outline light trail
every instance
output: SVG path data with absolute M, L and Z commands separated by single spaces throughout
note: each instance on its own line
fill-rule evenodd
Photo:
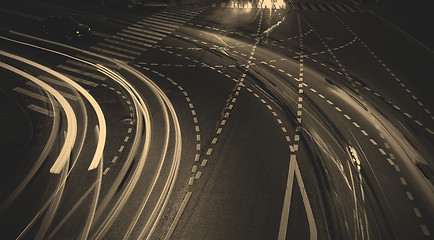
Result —
M 120 65 L 124 67 L 136 76 L 142 79 L 152 90 L 156 92 L 156 95 L 162 96 L 163 100 L 171 112 L 175 127 L 175 149 L 174 158 L 175 164 L 172 165 L 170 177 L 166 183 L 164 190 L 164 194 L 161 195 L 159 201 L 159 211 L 155 210 L 156 219 L 152 225 L 150 233 L 148 235 L 148 239 L 151 235 L 156 226 L 169 199 L 175 183 L 178 171 L 181 156 L 182 146 L 181 142 L 182 142 L 180 127 L 174 108 L 167 97 L 161 89 L 154 83 L 152 81 L 136 70 L 131 68 L 123 63 L 119 61 L 117 65 Z M 56 45 L 61 46 L 94 56 L 100 57 L 112 62 L 112 60 L 106 57 L 101 56 L 97 54 L 62 44 L 47 40 L 24 34 L 16 32 L 10 31 L 11 33 L 22 36 L 45 42 L 48 42 Z M 82 60 L 57 51 L 14 40 L 0 36 L 3 39 L 34 47 L 51 52 L 93 65 L 93 66 L 97 67 L 97 65 Z M 146 108 L 142 108 L 147 105 L 142 102 L 141 106 L 137 110 L 139 109 L 144 111 L 144 116 L 146 124 L 145 127 L 147 133 L 150 133 L 150 128 L 149 124 L 150 118 Z M 146 137 L 145 143 L 146 154 L 149 148 L 150 134 L 146 134 L 145 139 Z M 116 204 L 125 204 L 126 198 L 125 200 Z M 132 190 L 123 192 L 130 194 Z M 95 164 L 91 164 L 90 169 L 95 166 Z M 96 217 L 99 215 L 97 210 Z M 142 152 L 142 157 L 145 153 L 145 152 Z M 133 87 L 132 91 L 136 91 Z M 141 113 L 136 116 L 139 116 L 143 113 Z M 94 158 L 95 161 L 96 154 Z M 99 140 L 98 144 L 100 144 Z M 94 234 L 93 238 L 95 238 Z
M 8 197 L 5 201 L 1 203 L 0 208 L 1 213 L 25 188 L 36 173 L 40 168 L 46 159 L 53 146 L 55 141 L 54 141 L 57 135 L 57 130 L 59 126 L 59 117 L 60 119 L 59 110 L 56 103 L 55 104 L 52 96 L 48 94 L 48 98 L 52 107 L 53 111 L 53 124 L 51 130 L 50 135 L 44 148 L 41 152 L 38 158 L 35 162 L 32 168 L 15 189 Z
M 81 234 L 80 239 L 87 239 L 94 219 L 97 206 L 101 190 L 102 181 L 103 165 L 103 156 L 101 156 L 101 160 L 98 165 L 96 186 L 95 191 L 93 196 L 89 214 L 85 225 Z M 95 126 L 95 130 L 96 134 L 95 136 L 99 136 L 99 130 L 98 126 Z
M 54 199 L 50 201 L 50 206 L 41 224 L 35 237 L 36 240 L 41 240 L 45 239 L 45 236 L 53 220 L 61 199 L 65 188 L 65 184 L 63 184 L 66 180 L 68 176 L 69 164 L 70 160 L 68 157 L 67 163 L 63 167 L 57 188 L 55 189 L 57 189 L 54 195 L 55 195 Z
M 170 173 L 162 192 L 156 205 L 141 234 L 140 239 L 150 230 L 148 237 L 152 235 L 152 232 L 161 216 L 161 214 L 165 207 L 169 198 L 175 182 L 179 165 L 181 154 L 181 135 L 179 123 L 174 109 L 169 100 L 159 88 L 149 79 L 134 69 L 132 69 L 122 63 L 117 64 L 133 74 L 138 78 L 144 81 L 150 88 L 158 98 L 160 105 L 163 106 L 163 115 L 165 116 L 166 128 L 166 133 L 163 154 L 156 174 L 154 175 L 151 186 L 140 206 L 138 211 L 124 236 L 124 239 L 129 238 L 142 213 L 143 210 L 147 204 L 151 193 L 152 193 L 158 180 L 167 151 L 170 132 L 169 123 L 169 119 L 166 107 L 171 111 L 172 116 L 175 126 L 175 150 Z M 121 210 L 132 190 L 137 180 L 133 178 L 131 191 L 125 191 L 126 196 L 124 194 L 110 215 L 109 220 L 98 230 L 99 234 L 94 236 L 97 239 L 103 236 Z M 141 95 L 132 87 L 132 85 L 121 76 L 100 65 L 99 68 L 104 74 L 108 75 L 117 82 L 134 96 L 134 100 L 138 99 L 144 105 Z M 144 150 L 148 151 L 149 146 Z
M 57 172 L 55 173 L 60 173 L 63 167 L 66 163 L 70 156 L 72 149 L 74 145 L 77 133 L 77 120 L 74 112 L 72 108 L 65 98 L 58 92 L 53 88 L 44 82 L 29 74 L 23 71 L 5 63 L 0 62 L 0 67 L 1 67 L 16 73 L 28 79 L 36 84 L 40 86 L 54 96 L 64 110 L 66 115 L 67 121 L 67 132 L 64 144 L 60 153 L 58 157 L 55 162 Z M 20 61 L 34 65 L 34 64 L 39 65 L 32 61 L 0 50 L 0 55 L 2 55 Z
M 140 205 L 139 209 L 136 213 L 134 218 L 124 236 L 124 239 L 128 239 L 130 236 L 148 201 L 150 196 L 153 191 L 157 181 L 160 175 L 164 161 L 166 157 L 169 141 L 170 130 L 169 125 L 169 119 L 167 115 L 167 111 L 163 111 L 166 122 L 166 130 L 165 134 L 166 134 L 165 140 L 163 148 L 163 153 L 160 159 L 158 169 L 156 173 L 154 174 L 151 186 L 148 190 L 146 194 L 144 199 Z M 98 68 L 100 71 L 114 80 L 130 93 L 136 99 L 142 97 L 138 93 L 134 91 L 134 89 L 131 84 L 128 83 L 128 81 L 118 74 L 103 66 L 99 64 Z
M 172 120 L 174 125 L 175 135 L 175 142 L 173 162 L 171 169 L 170 174 L 166 182 L 163 192 L 160 197 L 156 205 L 160 207 L 158 211 L 156 207 L 151 215 L 152 217 L 148 221 L 139 236 L 139 239 L 143 239 L 150 226 L 151 228 L 149 233 L 146 239 L 150 238 L 166 206 L 169 199 L 175 183 L 177 176 L 181 157 L 182 145 L 182 140 L 180 127 L 176 112 L 173 106 L 168 98 L 160 88 L 152 81 L 144 75 L 135 69 L 131 68 L 126 68 L 128 66 L 122 63 L 118 64 L 123 65 L 126 69 L 138 78 L 142 80 L 157 95 L 164 101 L 164 103 L 169 110 L 171 114 Z M 151 220 L 156 217 L 154 222 L 151 227 Z M 157 217 L 155 215 L 158 213 Z
M 67 162 L 69 161 L 70 154 L 74 145 L 77 132 L 77 126 L 76 117 L 74 112 L 72 108 L 63 96 L 53 88 L 47 84 L 33 76 L 23 71 L 5 63 L 0 62 L 0 67 L 1 67 L 20 75 L 28 79 L 41 87 L 55 97 L 64 110 L 66 115 L 67 123 L 67 128 L 68 132 L 66 134 L 65 141 L 63 145 L 62 149 L 56 161 Z M 48 203 L 52 203 L 46 216 L 36 236 L 36 239 L 42 239 L 44 236 L 53 218 L 63 192 L 64 182 L 67 176 L 67 169 L 65 169 L 61 177 L 61 180 L 55 194 L 52 195 L 52 196 L 45 206 L 48 207 Z M 21 239 L 24 235 L 30 228 L 39 215 L 38 213 L 35 217 L 20 234 L 16 239 Z M 10 56 L 12 55 L 7 53 L 0 50 L 0 54 L 6 56 Z M 69 167 L 65 164 L 63 164 L 62 168 Z M 51 201 L 55 200 L 54 203 Z
M 146 159 L 145 155 L 146 155 L 149 150 L 150 138 L 150 124 L 149 126 L 150 118 L 147 109 L 143 106 L 147 106 L 141 98 L 141 103 L 140 108 L 136 108 L 136 111 L 141 108 L 142 112 L 145 112 L 146 132 L 147 132 L 145 142 L 145 147 L 143 148 L 147 151 L 142 151 L 142 159 Z M 137 181 L 141 171 L 140 172 L 136 172 L 136 176 L 134 182 L 130 182 L 128 186 L 129 186 L 128 191 L 124 191 L 123 197 L 123 201 L 118 201 L 117 205 L 118 207 L 116 211 L 112 212 L 112 220 L 114 220 L 122 207 L 119 208 L 119 206 L 123 206 L 131 193 L 134 186 Z M 2 38 L 10 41 L 19 43 L 25 45 L 30 46 L 41 49 L 74 59 L 97 67 L 97 65 L 92 63 L 88 62 L 82 60 L 60 52 L 26 43 L 3 37 L 0 36 Z M 42 41 L 47 42 L 69 48 L 84 53 L 94 56 L 102 57 L 96 54 L 69 46 L 31 36 L 25 34 L 21 34 L 16 32 L 12 32 L 12 33 L 23 36 Z M 128 158 L 130 163 L 134 157 L 133 155 L 136 150 L 132 151 Z M 93 161 L 88 170 L 92 170 L 97 162 Z M 108 200 L 102 203 L 103 206 L 106 206 L 109 198 L 104 198 Z M 137 111 L 137 116 L 141 116 L 143 114 Z M 137 135 L 140 133 L 139 128 L 137 128 Z M 115 189 L 108 193 L 114 194 Z M 98 141 L 98 144 L 104 146 L 104 144 L 101 144 L 101 141 Z M 111 61 L 109 58 L 103 57 L 105 59 Z M 119 185 L 121 179 L 117 181 Z M 96 218 L 99 215 L 97 211 Z M 97 152 L 94 157 L 94 161 L 96 156 Z M 124 174 L 127 169 L 124 169 Z M 134 92 L 139 96 L 137 92 Z M 135 141 L 136 144 L 139 141 Z M 141 163 L 144 164 L 143 160 Z M 134 91 L 136 89 L 132 88 Z M 134 102 L 137 104 L 137 101 Z M 108 229 L 107 227 L 104 229 Z M 134 94 L 131 95 L 134 96 Z M 134 145 L 137 146 L 137 144 Z
M 151 137 L 150 115 L 147 108 L 140 106 L 137 110 L 138 114 L 137 121 L 137 125 L 141 124 L 142 116 L 145 120 L 145 138 L 143 150 L 138 162 L 136 169 L 133 173 L 131 179 L 126 186 L 120 195 L 119 199 L 114 206 L 109 212 L 103 221 L 103 222 L 91 238 L 94 239 L 99 239 L 103 238 L 105 234 L 111 226 L 117 217 L 129 198 L 140 176 L 148 155 Z M 102 209 L 98 209 L 98 213 L 99 217 L 102 213 Z M 101 203 L 106 205 L 109 200 L 106 196 L 107 202 Z M 112 193 L 114 194 L 116 190 L 112 188 Z M 122 169 L 126 172 L 129 169 L 127 168 Z M 135 98 L 132 100 L 137 103 Z M 123 177 L 119 179 L 121 181 Z M 130 159 L 132 160 L 134 156 Z
M 12 54 L 7 53 L 9 57 L 26 63 L 42 70 L 64 81 L 69 84 L 85 97 L 87 101 L 91 104 L 97 116 L 100 132 L 95 153 L 88 170 L 92 170 L 97 167 L 102 156 L 106 140 L 106 136 L 107 132 L 105 118 L 103 113 L 99 105 L 93 97 L 82 87 L 74 81 L 67 77 L 53 70 L 35 62 Z M 13 42 L 43 50 L 54 53 L 59 55 L 68 57 L 94 66 L 96 65 L 85 61 L 71 56 L 67 54 L 63 53 L 50 49 L 19 41 L 0 36 L 0 39 L 4 39 Z M 50 170 L 51 174 L 52 173 L 58 174 L 62 168 L 62 165 L 65 164 L 65 161 L 56 161 Z

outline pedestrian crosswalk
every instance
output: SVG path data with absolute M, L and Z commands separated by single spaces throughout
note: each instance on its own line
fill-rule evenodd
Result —
M 199 6 L 195 7 L 173 8 L 168 8 L 155 13 L 127 27 L 114 35 L 104 37 L 102 41 L 90 47 L 90 49 L 99 54 L 110 58 L 114 58 L 128 63 L 133 61 L 144 52 L 148 49 L 151 48 L 170 34 L 201 13 L 208 7 L 206 6 Z
M 92 66 L 76 60 L 70 60 L 64 61 L 64 63 L 58 65 L 53 69 L 61 74 L 75 81 L 86 89 L 94 88 L 98 86 L 107 79 L 102 73 L 100 73 Z M 20 98 L 27 98 L 26 108 L 35 112 L 51 117 L 53 117 L 53 111 L 50 107 L 54 98 L 50 98 L 47 92 L 46 92 L 32 82 L 28 81 L 23 84 L 12 89 L 13 92 L 20 95 Z M 58 78 L 46 73 L 35 77 L 48 84 L 52 87 L 66 99 L 69 101 L 76 102 L 82 97 L 76 93 L 69 84 Z
M 89 47 L 90 49 L 100 55 L 110 58 L 115 58 L 126 63 L 133 62 L 136 58 L 159 42 L 186 23 L 204 11 L 208 6 L 201 6 L 197 7 L 173 8 L 167 8 L 155 13 L 150 16 L 127 27 L 114 35 L 109 35 L 102 33 L 95 33 L 103 39 L 99 42 Z M 94 66 L 75 60 L 70 59 L 56 66 L 55 70 L 78 83 L 86 89 L 91 89 L 97 87 L 106 81 L 107 77 L 96 70 Z M 38 113 L 53 117 L 53 113 L 52 109 L 47 109 L 50 104 L 50 98 L 42 93 L 30 81 L 25 84 L 11 90 L 16 93 L 28 98 L 30 103 L 26 107 L 31 110 Z M 47 74 L 44 74 L 36 77 L 52 86 L 69 101 L 77 101 L 80 97 L 73 94 L 68 83 Z M 75 57 L 94 63 L 98 63 L 114 69 L 120 69 L 116 65 L 108 63 L 97 57 L 89 57 L 82 54 Z
M 313 11 L 330 12 L 340 12 L 359 13 L 364 13 L 365 11 L 360 7 L 356 5 L 348 3 L 349 4 L 333 3 L 329 3 L 307 2 L 298 2 L 293 5 L 294 6 L 288 5 L 288 7 L 287 8 L 291 10 Z
M 343 3 L 324 3 L 309 1 L 311 2 L 293 2 L 290 4 L 285 4 L 285 6 L 276 5 L 274 2 L 271 4 L 261 4 L 261 1 L 257 2 L 253 1 L 253 5 L 250 1 L 228 1 L 230 2 L 212 3 L 212 7 L 219 8 L 238 8 L 242 9 L 249 8 L 273 8 L 295 10 L 309 11 L 330 12 L 338 12 L 361 13 L 366 12 L 360 7 L 356 5 L 349 3 L 341 4 Z

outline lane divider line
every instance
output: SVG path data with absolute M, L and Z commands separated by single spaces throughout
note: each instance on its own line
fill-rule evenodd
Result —
M 301 54 L 304 48 L 302 28 L 300 15 L 297 13 L 297 17 L 299 36 L 299 45 L 300 51 L 299 66 L 298 89 L 299 95 L 297 105 L 297 125 L 294 137 L 294 144 L 290 148 L 291 153 L 290 158 L 288 174 L 288 178 L 286 186 L 286 190 L 284 198 L 284 203 L 282 211 L 278 236 L 278 240 L 284 240 L 286 239 L 292 196 L 294 174 L 295 174 L 302 197 L 308 221 L 309 229 L 309 235 L 311 240 L 317 240 L 317 229 L 314 216 L 301 174 L 296 157 L 296 154 L 299 148 L 300 137 L 302 120 L 304 87 L 303 81 L 304 73 L 304 60 Z M 286 132 L 286 129 L 282 129 L 283 132 Z

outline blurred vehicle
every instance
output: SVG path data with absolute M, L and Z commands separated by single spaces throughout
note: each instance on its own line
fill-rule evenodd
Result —
M 47 34 L 51 35 L 64 37 L 69 40 L 88 38 L 91 36 L 91 32 L 90 27 L 86 25 L 79 22 L 71 16 L 65 15 L 52 15 L 42 20 L 41 25 L 43 31 Z
M 145 0 L 98 0 L 99 4 L 104 7 L 108 5 L 122 5 L 126 7 L 126 8 L 130 10 L 135 8 L 136 7 L 144 4 L 145 2 Z

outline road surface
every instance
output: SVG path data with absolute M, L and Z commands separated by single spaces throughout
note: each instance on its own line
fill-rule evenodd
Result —
M 377 17 L 371 10 L 350 1 L 240 1 L 216 2 L 177 6 L 170 2 L 145 6 L 129 11 L 116 6 L 101 7 L 95 4 L 45 1 L 9 1 L 1 8 L 0 57 L 2 112 L 2 145 L 5 158 L 1 174 L 3 185 L 0 204 L 0 220 L 4 239 L 401 239 L 431 239 L 434 228 L 433 122 L 431 77 L 433 58 L 431 53 Z M 70 14 L 80 22 L 91 27 L 92 38 L 70 41 L 59 35 L 45 34 L 40 27 L 40 20 L 53 14 Z

